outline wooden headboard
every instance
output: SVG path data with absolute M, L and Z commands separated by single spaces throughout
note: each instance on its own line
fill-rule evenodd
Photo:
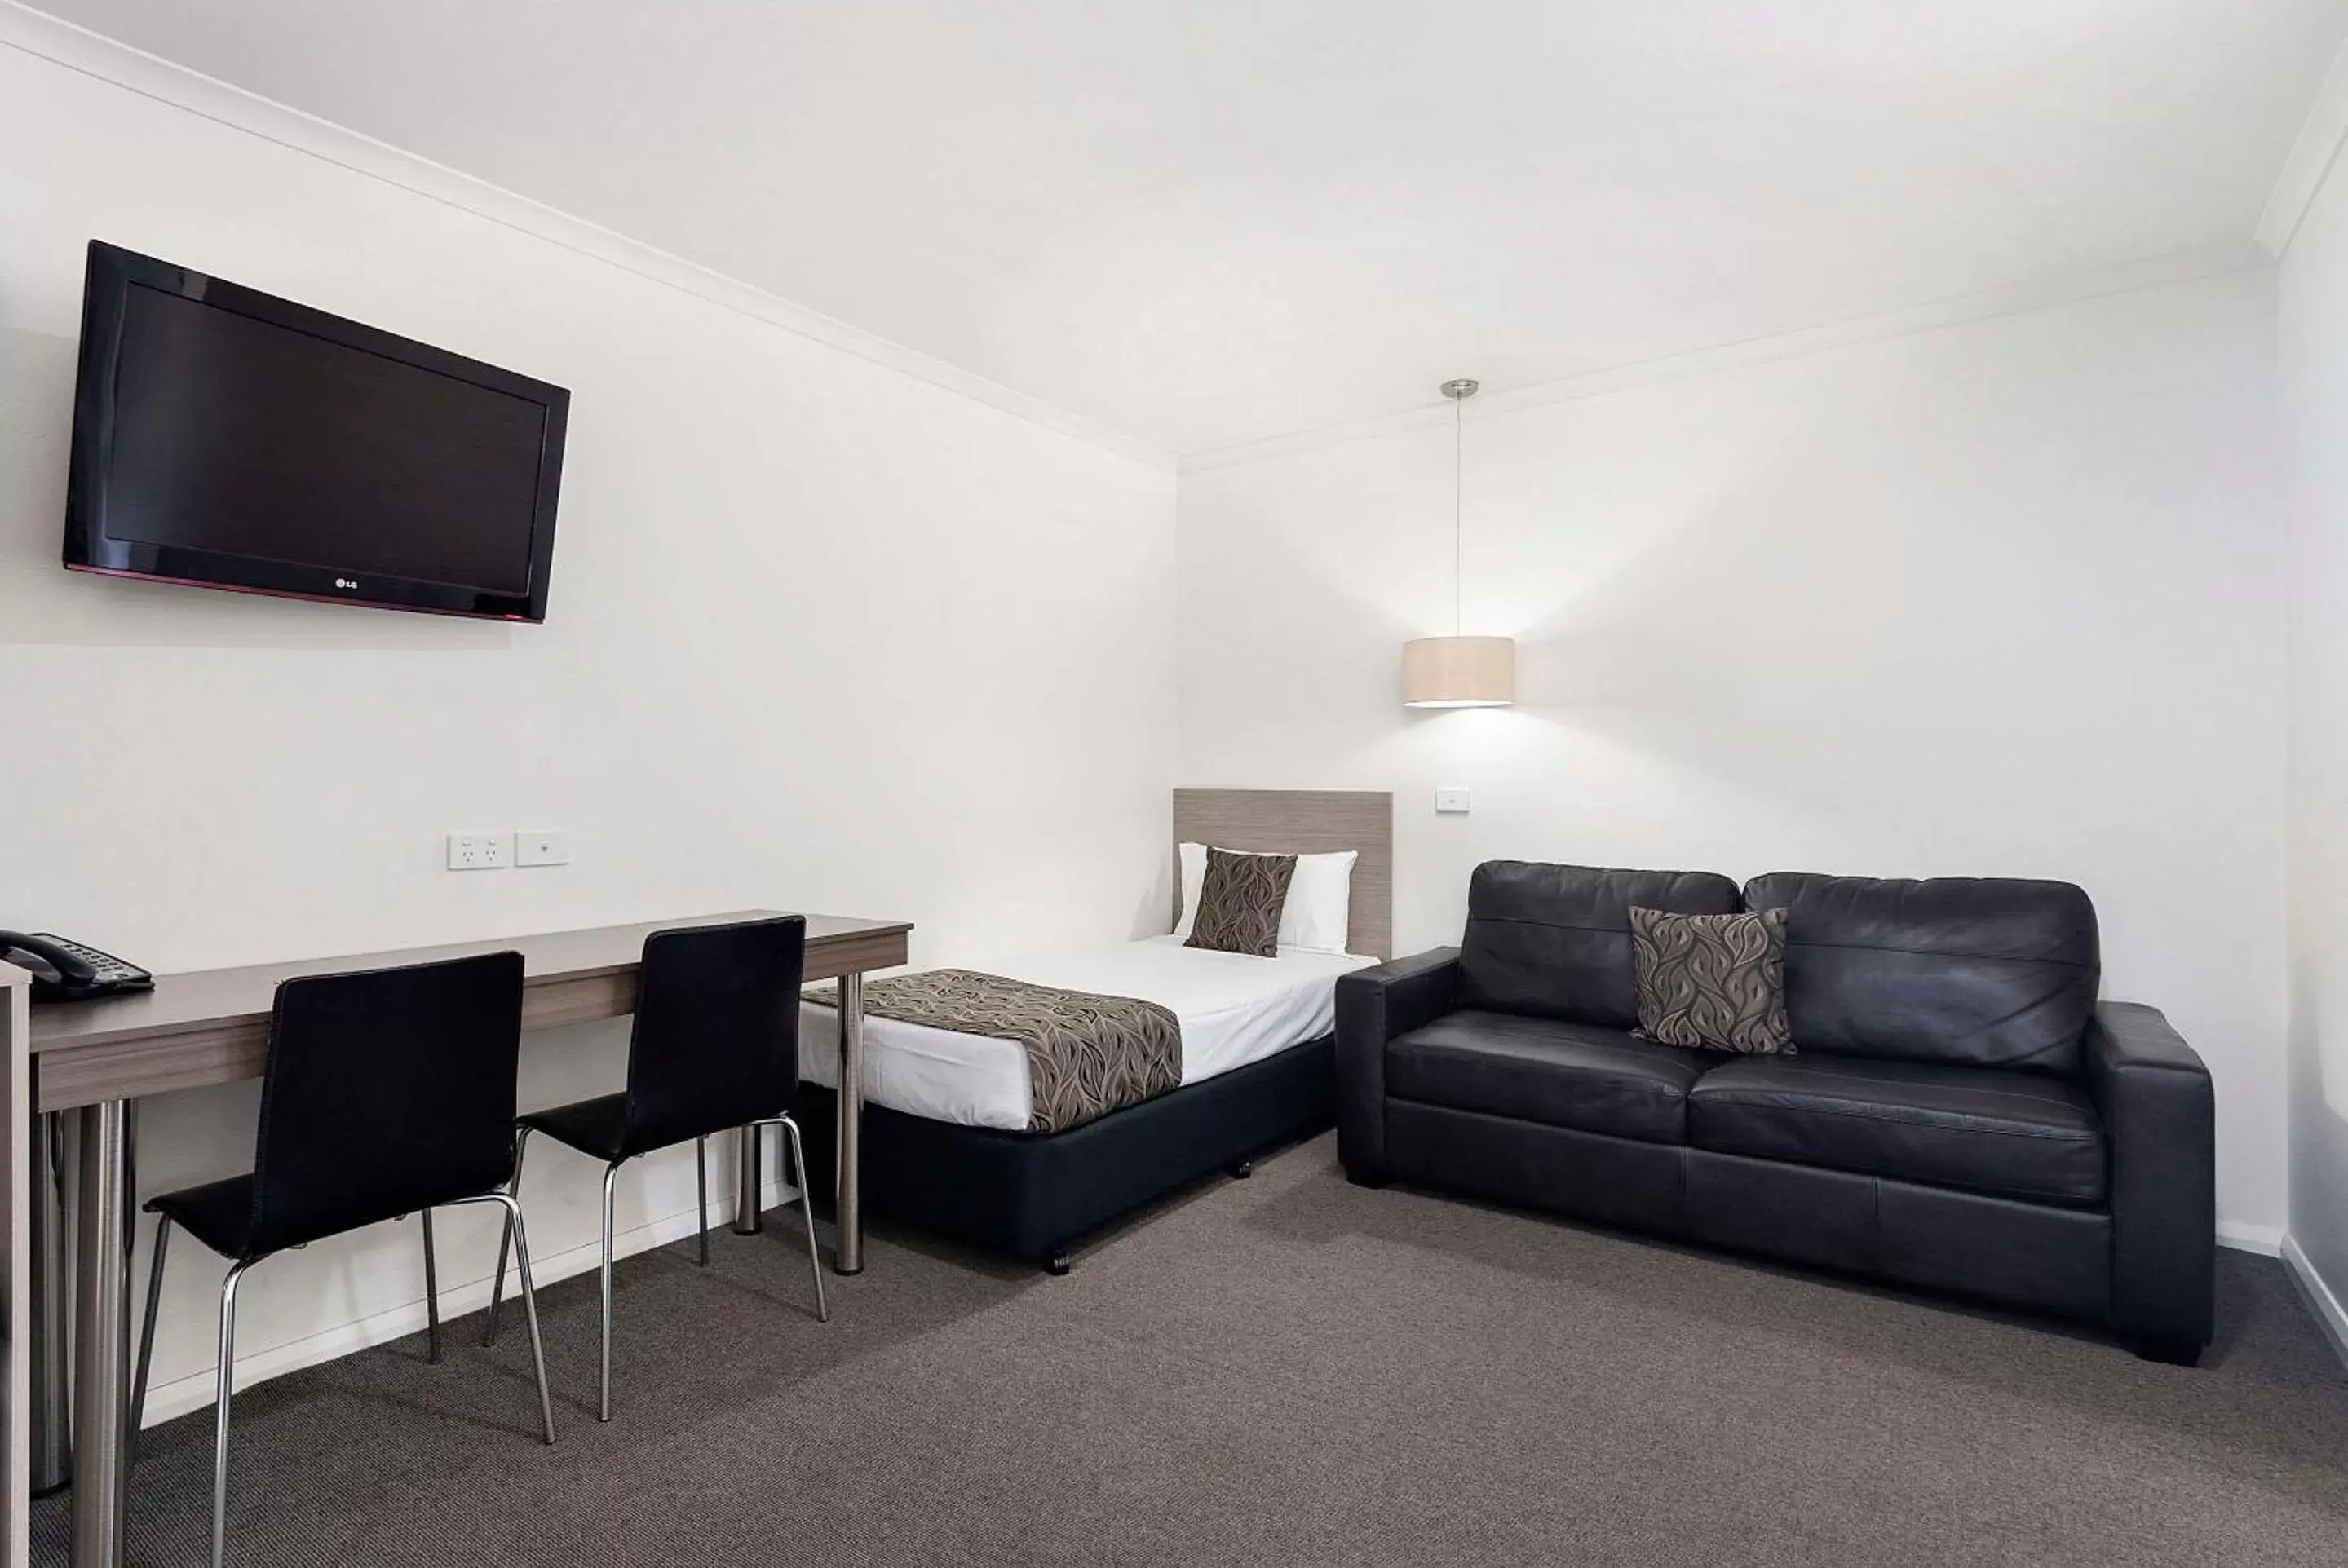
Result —
M 1382 959 L 1392 958 L 1393 799 L 1388 792 L 1176 789 L 1173 798 L 1173 842 L 1196 842 L 1231 849 L 1274 853 L 1323 853 L 1353 850 L 1359 856 L 1352 876 L 1347 950 Z M 1174 890 L 1179 918 L 1179 875 Z

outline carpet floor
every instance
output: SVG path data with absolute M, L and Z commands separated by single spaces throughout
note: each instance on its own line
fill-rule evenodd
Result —
M 2348 1563 L 2348 1378 L 2278 1264 L 2221 1253 L 2219 1339 L 2199 1371 L 2145 1364 L 2117 1346 L 2057 1327 L 1407 1191 L 1350 1187 L 1325 1137 L 1260 1163 L 1253 1180 L 1209 1183 L 1095 1245 L 1057 1281 L 877 1226 L 862 1276 L 834 1281 L 833 1322 L 816 1323 L 796 1225 L 715 1237 L 707 1272 L 674 1247 L 621 1266 L 614 1421 L 592 1419 L 597 1309 L 592 1276 L 546 1289 L 541 1303 L 561 1441 L 540 1444 L 524 1335 L 480 1348 L 479 1315 L 453 1325 L 445 1364 L 427 1365 L 420 1337 L 256 1386 L 235 1403 L 230 1562 L 263 1565 L 710 1565 L 958 1563 Z M 130 1564 L 202 1563 L 211 1480 L 208 1415 L 149 1432 L 131 1484 Z M 36 1509 L 36 1563 L 64 1562 L 64 1512 L 56 1499 Z

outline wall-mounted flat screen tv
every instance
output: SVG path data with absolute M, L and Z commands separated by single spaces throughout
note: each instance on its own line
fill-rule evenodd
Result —
M 533 622 L 544 620 L 569 399 L 565 389 L 96 241 L 89 245 L 63 558 L 67 568 L 263 593 Z

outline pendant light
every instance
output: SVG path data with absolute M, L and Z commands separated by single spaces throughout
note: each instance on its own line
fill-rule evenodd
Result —
M 1453 401 L 1455 413 L 1455 622 L 1453 635 L 1407 641 L 1403 649 L 1403 701 L 1406 707 L 1428 709 L 1505 706 L 1514 702 L 1515 646 L 1511 638 L 1464 635 L 1464 558 L 1463 442 L 1464 402 L 1479 389 L 1477 380 L 1457 378 L 1442 384 L 1441 393 Z

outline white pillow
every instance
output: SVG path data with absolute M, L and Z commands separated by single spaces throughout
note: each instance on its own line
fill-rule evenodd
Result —
M 1346 951 L 1351 876 L 1358 853 L 1299 854 L 1281 915 L 1277 944 L 1281 949 L 1341 955 Z M 1208 846 L 1198 842 L 1179 845 L 1181 913 L 1174 936 L 1187 941 L 1192 931 L 1205 872 Z M 1225 850 L 1229 853 L 1262 853 Z

